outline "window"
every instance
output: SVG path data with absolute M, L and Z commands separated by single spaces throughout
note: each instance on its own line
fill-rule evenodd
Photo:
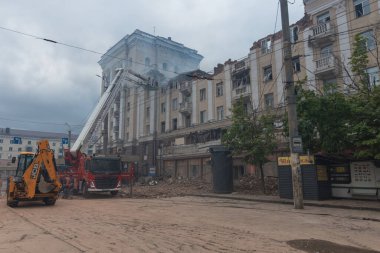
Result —
M 366 68 L 366 72 L 368 76 L 368 84 L 369 88 L 371 88 L 380 84 L 379 73 L 379 68 L 377 67 Z
M 270 65 L 271 66 L 264 67 L 264 81 L 269 81 L 273 79 L 272 72 L 272 66 Z
M 22 148 L 18 148 L 18 152 L 21 152 L 22 150 Z
M 299 57 L 295 57 L 292 59 L 293 71 L 296 72 L 300 72 L 301 70 L 300 59 Z
M 130 111 L 130 102 L 128 102 L 127 105 L 127 111 Z
M 262 54 L 265 54 L 271 52 L 271 39 L 269 38 L 267 39 L 265 39 L 261 41 L 261 50 Z
M 0 143 L 3 143 L 3 139 L 0 139 Z
M 218 97 L 223 96 L 223 82 L 219 83 L 217 83 L 216 86 L 216 96 Z
M 146 119 L 149 119 L 150 117 L 150 107 L 147 107 L 146 110 Z
M 147 57 L 145 59 L 145 66 L 149 67 L 150 65 L 150 59 L 151 58 Z
M 223 106 L 219 106 L 218 108 L 217 106 L 217 120 L 223 120 L 224 118 L 224 110 Z
M 0 151 L 4 150 L 2 149 L 4 148 L 0 146 Z
M 206 100 L 206 89 L 204 88 L 203 87 L 200 91 L 200 101 L 202 101 Z
M 337 81 L 334 77 L 333 79 L 329 79 L 323 80 L 323 89 L 325 93 L 330 94 L 337 92 L 336 87 Z
M 296 43 L 294 42 L 298 41 L 298 26 L 294 26 L 290 28 L 290 39 L 291 43 Z
M 172 119 L 172 128 L 173 130 L 177 130 L 177 118 L 173 118 L 175 119 Z
M 207 120 L 207 115 L 205 110 L 203 111 L 201 111 L 200 114 L 200 123 L 205 123 Z
M 28 141 L 28 145 L 31 145 L 31 141 Z
M 364 32 L 360 34 L 360 35 L 364 40 L 365 45 L 362 46 L 364 46 L 368 49 L 366 50 L 371 50 L 375 48 L 376 44 L 373 31 L 371 30 Z
M 178 109 L 178 102 L 177 98 L 174 98 L 172 101 L 172 110 L 175 111 Z
M 370 5 L 369 0 L 354 0 L 354 5 L 356 17 L 358 18 L 362 16 L 367 15 L 370 13 Z
M 265 109 L 269 109 L 273 108 L 274 104 L 274 102 L 273 93 L 267 93 L 269 94 L 265 94 L 264 99 L 265 97 Z
M 129 132 L 127 132 L 126 135 L 126 140 L 129 140 Z
M 130 123 L 130 119 L 131 118 L 127 117 L 126 122 L 126 126 L 128 127 Z
M 13 147 L 9 147 L 9 151 L 13 151 Z
M 166 125 L 165 121 L 161 122 L 161 133 L 165 133 Z
M 330 16 L 329 12 L 326 12 L 322 14 L 317 16 L 317 24 L 322 24 L 326 23 L 330 21 Z
M 163 63 L 162 66 L 163 70 L 166 71 L 167 71 L 168 65 L 167 67 L 167 63 Z
M 148 123 L 146 126 L 146 133 L 147 135 L 150 134 L 150 126 Z
M 329 46 L 322 47 L 320 52 L 321 58 L 326 58 L 331 56 L 332 54 L 332 45 L 327 45 Z
M 165 103 L 161 103 L 161 113 L 165 113 L 166 111 L 166 104 Z

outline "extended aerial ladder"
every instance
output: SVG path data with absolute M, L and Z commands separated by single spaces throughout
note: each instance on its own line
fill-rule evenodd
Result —
M 103 94 L 100 99 L 90 116 L 75 142 L 71 148 L 70 153 L 74 156 L 76 156 L 76 153 L 80 150 L 84 143 L 86 143 L 96 131 L 107 116 L 107 113 L 115 99 L 117 95 L 120 91 L 122 87 L 124 81 L 128 81 L 133 83 L 136 85 L 146 86 L 147 85 L 152 86 L 150 80 L 130 70 L 125 70 L 121 68 L 116 69 L 116 74 L 113 80 L 107 89 Z
M 70 150 L 65 150 L 65 162 L 68 167 L 61 174 L 61 178 L 73 178 L 74 182 L 74 192 L 80 192 L 85 196 L 90 192 L 109 192 L 114 195 L 121 190 L 121 184 L 123 179 L 133 179 L 133 167 L 126 173 L 122 173 L 122 163 L 120 157 L 104 156 L 88 156 L 81 152 L 81 147 L 88 143 L 93 136 L 101 130 L 102 124 L 106 118 L 109 110 L 127 80 L 134 85 L 148 86 L 152 86 L 150 79 L 145 78 L 140 75 L 129 70 L 120 69 L 116 69 L 116 74 L 111 83 L 101 97 L 75 142 Z M 98 140 L 104 133 L 102 132 Z

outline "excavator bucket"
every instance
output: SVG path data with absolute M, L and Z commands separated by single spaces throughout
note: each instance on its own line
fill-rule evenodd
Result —
M 40 180 L 38 184 L 38 189 L 40 193 L 48 193 L 57 187 L 54 184 L 46 182 L 42 176 L 41 176 Z

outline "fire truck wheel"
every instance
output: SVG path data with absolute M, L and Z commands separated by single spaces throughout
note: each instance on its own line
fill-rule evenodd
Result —
M 110 192 L 112 196 L 116 196 L 118 193 L 118 191 L 112 191 Z
M 88 187 L 86 182 L 83 182 L 82 185 L 82 194 L 84 198 L 88 198 L 89 196 Z

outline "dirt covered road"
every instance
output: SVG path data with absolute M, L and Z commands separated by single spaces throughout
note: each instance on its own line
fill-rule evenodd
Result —
M 374 212 L 310 207 L 303 210 L 294 210 L 291 206 L 285 205 L 208 198 L 186 197 L 151 199 L 137 199 L 104 197 L 88 199 L 59 199 L 55 206 L 48 207 L 41 204 L 23 204 L 19 207 L 12 209 L 6 206 L 3 198 L 0 202 L 0 252 L 199 252 L 305 252 L 318 252 L 308 249 L 309 239 L 314 239 L 311 243 L 317 243 L 321 240 L 340 245 L 356 247 L 365 250 L 359 252 L 373 252 L 380 249 L 380 213 Z M 338 251 L 318 251 L 322 252 L 340 252 Z

